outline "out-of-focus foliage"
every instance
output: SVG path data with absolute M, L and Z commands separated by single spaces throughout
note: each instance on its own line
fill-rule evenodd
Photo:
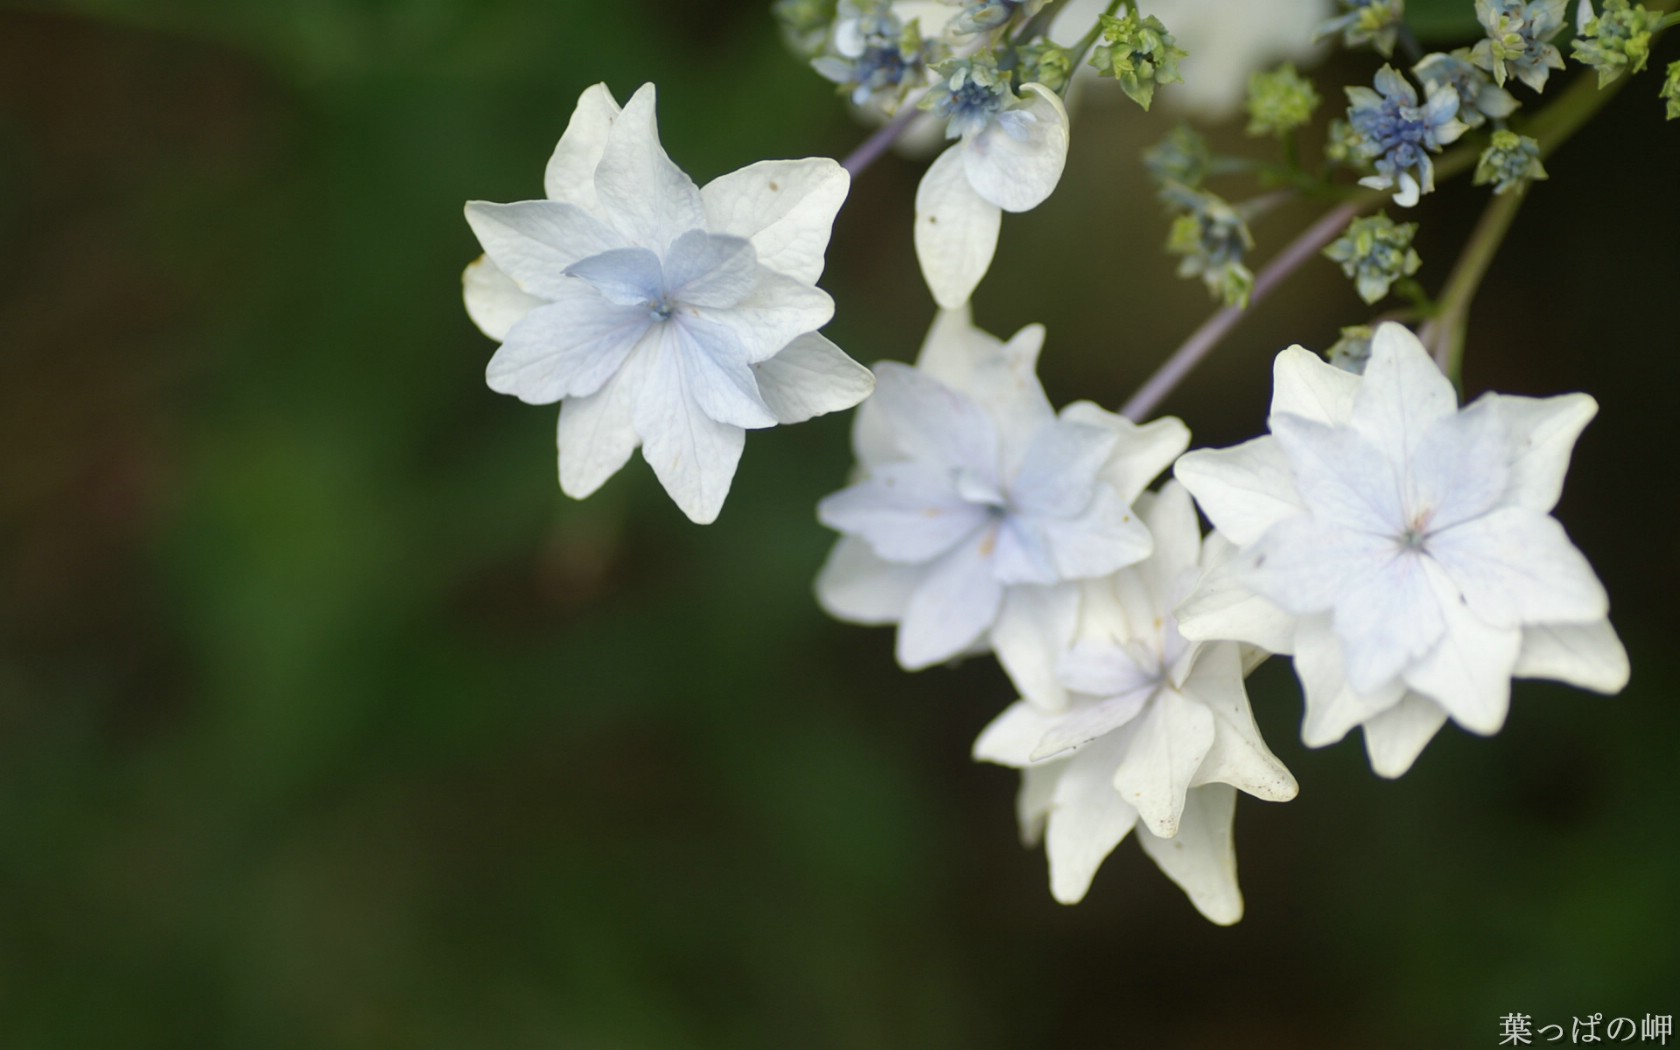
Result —
M 1249 916 L 1234 930 L 1213 929 L 1133 850 L 1114 857 L 1077 910 L 1050 902 L 1040 856 L 1014 843 L 1012 773 L 968 762 L 969 741 L 1013 697 L 989 665 L 903 676 L 892 664 L 890 635 L 826 622 L 808 591 L 828 542 L 812 511 L 848 470 L 844 416 L 758 436 L 717 526 L 689 526 L 637 462 L 585 504 L 562 499 L 553 481 L 552 418 L 483 388 L 488 345 L 461 312 L 457 276 L 474 251 L 461 202 L 537 195 L 543 162 L 582 87 L 659 81 L 665 146 L 701 180 L 760 158 L 845 153 L 861 136 L 826 83 L 788 57 L 763 6 L 655 2 L 86 2 L 0 11 L 0 761 L 0 1045 L 7 1047 L 977 1047 L 1121 1042 L 1160 1047 L 1492 1045 L 1501 1013 L 1643 1015 L 1677 1006 L 1676 738 L 1674 491 L 1631 487 L 1673 444 L 1666 393 L 1680 387 L 1672 317 L 1675 139 L 1641 86 L 1553 158 L 1474 308 L 1466 381 L 1521 394 L 1587 388 L 1604 406 L 1582 443 L 1559 516 L 1599 568 L 1635 665 L 1635 683 L 1617 700 L 1521 683 L 1508 729 L 1491 742 L 1449 731 L 1399 783 L 1373 780 L 1355 743 L 1308 753 L 1294 739 L 1301 704 L 1287 666 L 1264 667 L 1253 684 L 1260 725 L 1303 789 L 1287 807 L 1244 803 L 1237 824 Z M 1044 320 L 1051 397 L 1118 403 L 1210 306 L 1154 252 L 1165 230 L 1137 154 L 1176 118 L 1096 107 L 1075 116 L 1074 150 L 1058 195 L 1010 227 L 976 313 L 992 331 Z M 914 163 L 889 158 L 859 180 L 838 224 L 826 282 L 840 311 L 828 334 L 861 360 L 910 357 L 931 313 L 910 249 Z M 1322 347 L 1369 315 L 1333 265 L 1323 262 L 1264 306 L 1168 407 L 1213 445 L 1259 432 L 1271 353 L 1294 340 Z M 1424 285 L 1437 288 L 1485 194 L 1458 183 L 1433 197 L 1418 238 Z M 1593 255 L 1606 226 L 1654 231 L 1642 257 Z M 1287 207 L 1254 224 L 1262 258 L 1312 215 Z M 1372 67 L 1349 55 L 1319 85 L 1369 81 Z M 1217 149 L 1242 149 L 1237 123 L 1214 131 Z M 1129 251 L 1088 253 L 1093 228 Z

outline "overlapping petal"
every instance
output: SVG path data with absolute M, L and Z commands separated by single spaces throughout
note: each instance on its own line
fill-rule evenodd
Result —
M 919 266 L 936 303 L 943 309 L 955 310 L 967 302 L 991 265 L 1001 227 L 1002 209 L 976 192 L 964 169 L 961 144 L 948 149 L 931 164 L 919 185 L 915 199 L 914 241 Z

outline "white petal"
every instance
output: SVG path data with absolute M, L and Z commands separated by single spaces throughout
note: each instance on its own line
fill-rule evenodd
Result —
M 862 481 L 824 498 L 818 505 L 818 519 L 829 528 L 863 538 L 877 555 L 892 562 L 923 563 L 939 556 L 989 522 L 990 517 L 985 508 L 962 500 L 952 485 L 950 473 L 919 462 L 901 462 L 881 466 Z
M 528 313 L 547 301 L 523 291 L 486 256 L 481 256 L 465 268 L 462 276 L 464 305 L 469 316 L 485 335 L 499 342 L 505 339 L 508 330 Z
M 1439 568 L 1430 563 L 1427 567 L 1438 595 L 1446 629 L 1439 643 L 1424 658 L 1405 671 L 1405 682 L 1414 690 L 1435 700 L 1460 726 L 1485 736 L 1496 732 L 1502 726 L 1508 710 L 1510 680 L 1520 647 L 1521 633 L 1516 627 L 1502 628 L 1491 627 L 1465 605 Z
M 654 86 L 646 83 L 631 97 L 608 131 L 606 143 L 593 178 L 601 215 L 632 244 L 662 253 L 681 233 L 705 227 L 705 214 L 699 190 L 688 176 L 670 160 L 660 144 L 656 123 Z
M 1153 834 L 1169 838 L 1177 833 L 1187 789 L 1216 737 L 1213 714 L 1205 707 L 1189 700 L 1173 689 L 1162 689 L 1137 728 L 1112 783 L 1124 800 L 1138 811 L 1140 818 Z
M 548 404 L 565 397 L 595 394 L 640 343 L 657 343 L 661 333 L 644 307 L 613 305 L 582 279 L 573 279 L 558 290 L 555 300 L 530 312 L 510 329 L 503 343 L 487 365 L 486 378 L 491 390 L 513 395 L 530 404 Z
M 677 238 L 664 260 L 663 269 L 668 293 L 675 301 L 699 307 L 721 309 L 734 306 L 754 290 L 757 283 L 759 262 L 750 242 L 740 237 L 718 235 L 699 230 L 691 230 Z
M 1531 398 L 1506 395 L 1488 395 L 1496 404 L 1505 421 L 1513 452 L 1506 502 L 1543 512 L 1550 512 L 1560 496 L 1572 449 L 1581 432 L 1597 412 L 1597 403 L 1589 395 L 1577 393 L 1545 398 Z
M 579 499 L 589 496 L 624 465 L 640 442 L 634 426 L 634 407 L 640 396 L 646 355 L 634 353 L 600 390 L 589 396 L 565 398 L 561 405 L 557 434 L 560 487 L 567 495 Z
M 1087 579 L 1107 575 L 1119 569 L 1143 562 L 1150 557 L 1154 545 L 1150 531 L 1112 488 L 1105 484 L 1098 487 L 1088 509 L 1077 517 L 1069 519 L 1039 519 L 1036 523 L 1058 577 L 1063 580 Z
M 895 362 L 882 362 L 876 366 L 877 387 L 870 403 L 873 412 L 884 422 L 900 455 L 933 466 L 986 474 L 996 470 L 998 440 L 995 426 L 985 412 L 967 397 L 919 371 Z
M 990 558 L 991 535 L 987 533 L 963 543 L 932 565 L 912 594 L 897 635 L 897 660 L 905 670 L 917 670 L 955 658 L 966 650 L 992 627 L 1002 602 L 1003 590 L 993 574 Z
M 1057 710 L 1066 706 L 1067 696 L 1056 675 L 1057 661 L 1072 643 L 1079 616 L 1080 590 L 1075 584 L 1062 584 L 1047 587 L 1017 586 L 1008 589 L 990 636 L 992 649 L 1021 696 L 1044 710 Z
M 754 373 L 744 349 L 729 329 L 687 317 L 680 323 L 667 323 L 667 336 L 682 357 L 689 397 L 702 412 L 716 422 L 747 429 L 766 428 L 777 421 L 759 394 Z
M 1118 757 L 1113 747 L 1102 741 L 1057 765 L 1065 767 L 1056 783 L 1047 825 L 1046 846 L 1052 894 L 1059 903 L 1074 904 L 1083 899 L 1099 866 L 1132 828 L 1137 818 L 1136 811 L 1122 800 L 1111 784 L 1111 774 Z
M 1306 509 L 1296 490 L 1288 459 L 1275 438 L 1265 436 L 1225 449 L 1199 449 L 1185 454 L 1176 461 L 1172 473 L 1192 494 L 1215 528 L 1240 547 L 1255 543 L 1275 523 L 1303 513 Z
M 1236 790 L 1224 784 L 1212 784 L 1190 789 L 1179 832 L 1174 838 L 1163 838 L 1144 832 L 1137 837 L 1140 845 L 1162 871 L 1180 886 L 1202 915 L 1218 925 L 1230 925 L 1242 919 L 1243 900 L 1237 883 L 1233 831 Z
M 1360 377 L 1330 364 L 1318 355 L 1297 345 L 1280 352 L 1273 365 L 1273 395 L 1270 408 L 1271 413 L 1287 413 L 1332 426 L 1346 423 L 1351 415 L 1354 398 L 1360 384 Z
M 1397 704 L 1367 720 L 1363 726 L 1366 748 L 1373 769 L 1379 776 L 1395 778 L 1409 770 L 1422 750 L 1446 722 L 1447 714 L 1434 700 L 1408 691 Z
M 914 242 L 921 271 L 936 302 L 945 309 L 955 309 L 966 303 L 989 268 L 994 254 L 1001 225 L 1001 209 L 978 195 L 963 170 L 961 146 L 947 150 L 931 164 L 918 187 L 915 202 Z
M 1158 493 L 1146 493 L 1138 498 L 1137 509 L 1153 540 L 1153 549 L 1150 557 L 1138 566 L 1162 607 L 1170 607 L 1179 596 L 1174 593 L 1187 571 L 1197 570 L 1202 557 L 1202 537 L 1199 518 L 1188 490 L 1177 481 L 1169 480 Z
M 631 247 L 608 250 L 580 260 L 566 269 L 565 276 L 579 278 L 586 282 L 604 299 L 618 306 L 640 306 L 646 309 L 662 297 L 664 290 L 664 276 L 659 257 L 648 249 Z
M 799 336 L 817 330 L 833 317 L 834 303 L 827 293 L 759 265 L 751 292 L 727 307 L 715 308 L 694 304 L 694 314 L 729 328 L 740 341 L 751 363 L 763 362 L 780 352 Z
M 1469 607 L 1490 625 L 1508 627 L 1536 623 L 1585 623 L 1603 618 L 1608 613 L 1608 598 L 1590 565 L 1570 541 L 1562 526 L 1549 516 L 1519 507 L 1506 507 L 1429 537 L 1428 550 L 1468 601 Z
M 571 282 L 564 274 L 567 268 L 588 257 L 626 246 L 616 232 L 575 205 L 550 201 L 532 201 L 503 204 L 471 200 L 465 207 L 466 220 L 491 260 L 524 291 L 551 300 L 559 287 Z
M 1020 512 L 1066 518 L 1078 514 L 1090 505 L 1098 473 L 1116 448 L 1119 436 L 1108 428 L 1068 421 L 1057 421 L 1038 428 L 1026 451 L 1010 486 L 1011 499 Z
M 829 615 L 844 621 L 868 625 L 883 625 L 899 622 L 915 588 L 925 574 L 924 566 L 892 564 L 876 556 L 862 539 L 842 535 L 828 556 L 814 584 L 818 602 Z
M 760 394 L 780 424 L 797 423 L 821 415 L 855 406 L 870 394 L 875 382 L 873 373 L 852 359 L 821 334 L 812 332 L 800 336 L 773 357 L 753 365 Z
M 1035 762 L 1077 751 L 1131 723 L 1150 700 L 1154 690 L 1153 684 L 1125 694 L 1106 697 L 1099 701 L 1082 704 L 1053 719 L 1028 758 Z
M 842 166 L 828 158 L 762 161 L 711 180 L 701 191 L 710 230 L 750 239 L 762 264 L 805 283 L 814 284 L 821 275 L 833 221 L 849 190 L 850 177 Z
M 1249 794 L 1272 801 L 1287 801 L 1298 795 L 1297 781 L 1265 744 L 1256 725 L 1243 683 L 1243 670 L 1237 644 L 1227 643 L 1204 646 L 1182 692 L 1210 712 L 1214 719 L 1214 739 L 1190 783 L 1192 788 L 1214 782 L 1229 784 Z
M 1484 397 L 1463 411 L 1443 419 L 1429 428 L 1418 443 L 1411 465 L 1412 506 L 1431 509 L 1430 531 L 1446 529 L 1484 514 L 1499 502 L 1509 486 L 1511 450 L 1504 422 L 1495 403 Z
M 1391 559 L 1392 541 L 1325 525 L 1313 517 L 1304 515 L 1283 520 L 1267 531 L 1260 540 L 1237 553 L 1232 572 L 1238 583 L 1291 613 L 1302 615 L 1323 611 L 1338 605 L 1346 593 L 1367 577 L 1379 572 Z
M 1252 644 L 1273 653 L 1286 654 L 1292 651 L 1296 617 L 1256 594 L 1242 582 L 1233 562 L 1225 561 L 1204 574 L 1190 594 L 1175 610 L 1179 630 L 1186 638 L 1194 640 L 1231 640 Z
M 994 559 L 995 572 L 1000 582 L 1009 585 L 1051 585 L 1064 582 L 1051 558 L 1048 540 L 1032 521 L 1020 515 L 1008 515 L 998 523 L 996 552 Z
M 1377 448 L 1403 462 L 1409 461 L 1418 442 L 1429 427 L 1457 411 L 1457 398 L 1451 384 L 1435 364 L 1415 335 L 1398 323 L 1388 322 L 1379 325 L 1372 339 L 1372 350 L 1352 412 L 1351 424 L 1368 437 Z
M 1407 524 L 1401 498 L 1401 479 L 1393 450 L 1371 442 L 1356 428 L 1327 426 L 1282 413 L 1271 418 L 1270 426 L 1290 465 L 1301 501 L 1325 524 L 1376 536 L 1398 536 Z
M 1043 838 L 1048 817 L 1063 770 L 1063 763 L 1054 763 L 1046 765 L 1025 767 L 1021 772 L 1021 782 L 1016 799 L 1016 812 L 1022 845 L 1027 848 L 1036 847 Z
M 1083 639 L 1073 646 L 1057 663 L 1057 678 L 1070 689 L 1093 697 L 1113 697 L 1154 690 L 1160 685 L 1158 669 L 1139 659 L 1132 646 L 1109 640 Z
M 1020 768 L 1033 764 L 1032 753 L 1047 731 L 1051 730 L 1057 719 L 1023 700 L 1012 704 L 984 728 L 973 746 L 972 757 L 978 761 L 985 761 Z
M 1366 574 L 1350 576 L 1336 603 L 1333 618 L 1334 629 L 1341 641 L 1344 666 L 1350 686 L 1363 693 L 1373 693 L 1435 647 L 1448 629 L 1444 607 L 1448 601 L 1439 588 L 1439 569 L 1431 560 L 1413 553 L 1398 554 Z
M 594 173 L 606 146 L 608 132 L 620 109 L 607 86 L 598 82 L 584 91 L 547 165 L 544 181 L 546 197 L 556 201 L 567 201 L 591 210 L 595 206 Z
M 1036 362 L 1046 334 L 1042 325 L 1026 325 L 1005 342 L 972 326 L 968 321 L 966 305 L 959 310 L 939 312 L 918 357 L 918 368 L 972 399 L 990 417 L 998 429 L 1001 443 L 1003 476 L 1012 476 L 1039 429 L 1056 416 L 1036 376 Z
M 1627 654 L 1609 621 L 1605 619 L 1586 624 L 1528 626 L 1523 629 L 1521 646 L 1513 673 L 1515 677 L 1552 679 L 1605 694 L 1618 693 L 1627 683 L 1630 673 Z
M 1126 503 L 1134 502 L 1138 496 L 1178 459 L 1188 446 L 1191 434 L 1183 422 L 1174 417 L 1162 417 L 1143 424 L 1138 424 L 1087 401 L 1068 404 L 1061 412 L 1061 419 L 1108 427 L 1119 435 L 1120 441 L 1103 472 L 1103 478 L 1111 484 Z
M 1015 213 L 1030 210 L 1048 198 L 1057 185 L 1065 165 L 1069 139 L 1067 112 L 1059 97 L 1039 83 L 1023 84 L 1022 91 L 1033 96 L 1026 104 L 1005 111 L 961 145 L 963 168 L 969 182 L 980 196 L 1001 209 Z
M 1305 712 L 1302 729 L 1302 741 L 1309 747 L 1322 747 L 1339 741 L 1348 731 L 1397 703 L 1406 690 L 1399 679 L 1384 683 L 1368 693 L 1357 692 L 1348 684 L 1343 668 L 1340 643 L 1331 626 L 1329 617 L 1321 615 L 1303 619 L 1297 629 L 1294 645 L 1294 666 L 1305 696 Z
M 744 429 L 719 423 L 705 415 L 690 397 L 683 353 L 672 343 L 662 342 L 647 362 L 643 388 L 634 409 L 634 423 L 643 443 L 643 455 L 677 506 L 694 522 L 704 525 L 715 520 L 728 493 L 744 445 Z

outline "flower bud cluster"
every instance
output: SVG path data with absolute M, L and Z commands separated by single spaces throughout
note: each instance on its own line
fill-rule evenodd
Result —
M 936 60 L 934 44 L 924 39 L 918 21 L 905 22 L 893 13 L 889 0 L 841 0 L 826 52 L 811 61 L 812 68 L 823 77 L 839 85 L 855 105 L 875 108 L 888 113 L 895 111 L 908 94 L 927 83 L 929 66 Z
M 1356 86 L 1345 89 L 1351 104 L 1347 112 L 1352 133 L 1358 137 L 1357 152 L 1372 164 L 1377 174 L 1360 181 L 1364 185 L 1378 189 L 1397 187 L 1395 202 L 1404 208 L 1414 205 L 1421 194 L 1433 191 L 1433 164 L 1430 156 L 1457 139 L 1466 128 L 1457 118 L 1459 99 L 1457 92 L 1438 85 L 1426 89 L 1425 101 L 1420 105 L 1416 90 L 1393 67 L 1385 65 L 1375 76 L 1374 89 Z
M 1514 76 L 1536 92 L 1543 91 L 1550 71 L 1565 68 L 1558 48 L 1548 43 L 1563 27 L 1566 0 L 1476 0 L 1476 13 L 1488 36 L 1472 47 L 1471 56 L 1475 64 L 1491 73 L 1498 85 L 1503 86 L 1508 77 Z
M 1255 278 L 1242 261 L 1255 244 L 1240 212 L 1221 197 L 1209 192 L 1170 185 L 1161 194 L 1168 202 L 1184 209 L 1172 222 L 1166 247 L 1169 253 L 1182 256 L 1177 272 L 1180 277 L 1200 276 L 1212 294 L 1229 306 L 1247 306 Z
M 1538 141 L 1528 136 L 1521 136 L 1506 129 L 1494 133 L 1488 146 L 1480 156 L 1473 178 L 1474 185 L 1493 183 L 1495 195 L 1526 185 L 1529 181 L 1546 179 L 1548 175 L 1542 166 Z
M 1247 108 L 1250 118 L 1246 132 L 1252 136 L 1271 135 L 1281 138 L 1310 121 L 1313 113 L 1322 100 L 1310 81 L 1299 74 L 1293 65 L 1287 63 L 1270 73 L 1258 72 L 1252 75 L 1249 81 Z
M 1367 303 L 1373 303 L 1387 295 L 1393 283 L 1416 272 L 1422 263 L 1412 244 L 1417 228 L 1415 223 L 1396 224 L 1383 212 L 1376 215 L 1354 219 L 1342 236 L 1325 249 L 1324 254 L 1339 264 L 1346 275 L 1354 280 L 1359 295 Z
M 1175 45 L 1175 39 L 1160 20 L 1152 16 L 1139 16 L 1133 8 L 1121 16 L 1100 15 L 1101 37 L 1090 64 L 1102 74 L 1118 81 L 1125 93 L 1146 110 L 1150 107 L 1157 85 L 1182 82 L 1177 63 L 1188 55 Z
M 1644 69 L 1648 60 L 1652 36 L 1661 20 L 1660 15 L 1628 0 L 1606 0 L 1603 14 L 1587 20 L 1580 35 L 1572 44 L 1572 57 L 1596 70 L 1600 89 L 1626 72 L 1636 73 Z

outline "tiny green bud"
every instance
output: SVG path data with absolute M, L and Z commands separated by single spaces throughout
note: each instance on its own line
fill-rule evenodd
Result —
M 1342 370 L 1356 374 L 1363 374 L 1371 353 L 1371 344 L 1375 329 L 1367 325 L 1341 327 L 1339 340 L 1329 348 L 1325 356 L 1330 364 Z
M 1604 13 L 1587 21 L 1580 36 L 1572 42 L 1573 56 L 1576 60 L 1593 68 L 1598 75 L 1598 87 L 1602 88 L 1625 73 L 1636 73 L 1644 69 L 1648 61 L 1652 35 L 1661 20 L 1661 15 L 1626 0 L 1605 0 Z
M 1017 49 L 1016 77 L 1021 84 L 1036 82 L 1055 92 L 1063 91 L 1072 75 L 1073 67 L 1073 56 L 1069 51 L 1047 40 L 1041 40 Z
M 1200 276 L 1210 291 L 1227 305 L 1246 307 L 1253 289 L 1254 276 L 1241 260 L 1253 246 L 1252 236 L 1237 210 L 1217 195 L 1203 191 L 1194 191 L 1182 186 L 1169 185 L 1163 193 L 1164 198 L 1188 210 L 1173 219 L 1166 247 L 1169 253 L 1182 256 L 1177 272 L 1180 277 Z
M 1161 188 L 1172 182 L 1191 189 L 1199 188 L 1206 176 L 1211 162 L 1211 151 L 1206 139 L 1186 123 L 1180 123 L 1162 140 L 1144 151 L 1143 160 L 1152 180 Z
M 1664 82 L 1658 96 L 1666 101 L 1666 119 L 1671 120 L 1680 119 L 1680 60 L 1668 65 Z
M 1257 72 L 1250 77 L 1248 85 L 1247 109 L 1250 116 L 1247 133 L 1252 136 L 1270 134 L 1280 138 L 1309 122 L 1321 99 L 1309 80 L 1300 76 L 1293 65 L 1286 63 L 1271 73 Z
M 1387 295 L 1391 285 L 1401 278 L 1414 274 L 1421 265 L 1421 259 L 1411 245 L 1418 226 L 1414 223 L 1397 224 L 1380 211 L 1377 215 L 1353 219 L 1344 234 L 1323 251 L 1326 256 L 1340 265 L 1345 275 L 1354 279 L 1358 294 L 1367 303 L 1373 303 Z
M 1129 8 L 1123 16 L 1100 15 L 1101 41 L 1089 63 L 1103 75 L 1116 79 L 1126 94 L 1146 110 L 1150 108 L 1156 85 L 1183 82 L 1176 65 L 1188 54 L 1174 45 L 1175 39 L 1160 20 L 1153 16 L 1140 17 L 1134 8 Z
M 1494 132 L 1488 147 L 1482 153 L 1473 177 L 1473 185 L 1495 184 L 1494 191 L 1496 195 L 1523 185 L 1528 181 L 1548 178 L 1539 158 L 1539 145 L 1535 139 L 1506 130 Z
M 1335 118 L 1328 125 L 1325 147 L 1325 154 L 1328 161 L 1338 167 L 1365 169 L 1370 167 L 1365 150 L 1365 138 L 1352 128 L 1351 122 L 1343 118 Z

